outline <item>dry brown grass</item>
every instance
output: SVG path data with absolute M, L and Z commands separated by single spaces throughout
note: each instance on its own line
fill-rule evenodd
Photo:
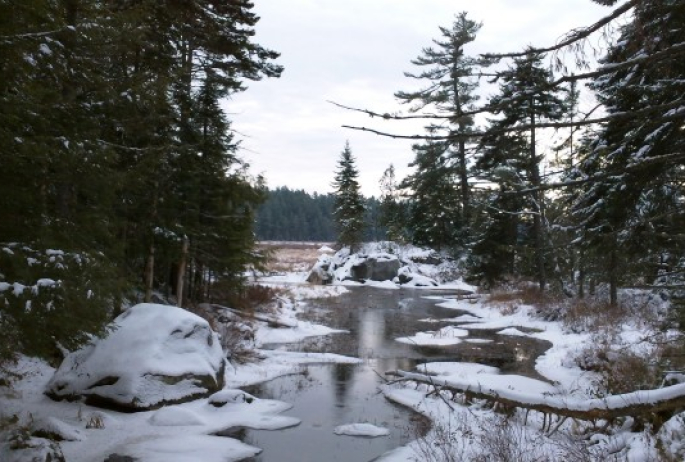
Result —
M 503 288 L 492 290 L 487 299 L 487 302 L 497 306 L 503 315 L 509 315 L 517 312 L 521 304 L 532 306 L 539 310 L 544 310 L 559 301 L 557 296 L 548 292 L 540 291 L 538 287 L 528 284 L 521 284 L 515 287 Z
M 270 257 L 266 265 L 267 272 L 297 272 L 308 271 L 314 265 L 321 254 L 318 250 L 324 243 L 283 242 L 282 242 L 261 242 L 258 247 L 268 251 Z M 330 243 L 327 246 L 332 247 Z

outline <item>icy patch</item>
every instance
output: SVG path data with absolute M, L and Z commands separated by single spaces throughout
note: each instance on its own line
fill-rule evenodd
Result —
M 484 365 L 476 363 L 458 362 L 429 362 L 418 366 L 417 370 L 423 373 L 444 376 L 463 377 L 467 377 L 479 374 L 499 374 L 499 368 Z
M 469 334 L 468 330 L 461 329 L 451 326 L 447 326 L 437 331 L 419 332 L 413 336 L 396 338 L 398 339 L 395 340 L 401 343 L 423 346 L 442 346 L 453 345 L 461 343 L 463 337 L 467 337 Z
M 336 333 L 343 333 L 348 331 L 334 329 L 321 325 L 314 324 L 306 321 L 298 321 L 296 327 L 288 328 L 273 328 L 266 326 L 260 326 L 257 330 L 255 336 L 255 341 L 256 345 L 260 345 L 276 343 L 295 343 L 309 337 L 319 336 L 323 336 Z
M 359 436 L 362 437 L 376 437 L 387 436 L 391 432 L 386 428 L 380 427 L 367 423 L 355 423 L 338 426 L 334 430 L 335 435 Z
M 118 454 L 149 462 L 230 462 L 237 461 L 260 454 L 261 450 L 243 443 L 235 439 L 204 435 L 177 435 L 172 437 L 163 437 L 132 444 L 125 446 Z

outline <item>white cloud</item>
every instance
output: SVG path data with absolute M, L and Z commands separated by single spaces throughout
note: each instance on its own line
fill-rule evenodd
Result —
M 418 122 L 384 122 L 338 108 L 325 101 L 332 100 L 348 105 L 390 112 L 407 108 L 398 105 L 393 96 L 395 91 L 416 89 L 417 83 L 403 76 L 403 72 L 413 70 L 410 62 L 439 35 L 438 26 L 449 26 L 455 13 L 466 10 L 471 18 L 485 23 L 471 52 L 514 51 L 529 44 L 544 45 L 552 43 L 573 27 L 590 24 L 608 11 L 587 0 L 489 0 L 456 2 L 451 0 L 256 0 L 254 9 L 261 19 L 257 26 L 256 42 L 282 53 L 279 63 L 286 67 L 281 79 L 247 83 L 250 89 L 225 103 L 236 130 L 243 135 L 244 157 L 252 166 L 253 173 L 264 173 L 270 187 L 283 186 L 323 193 L 329 191 L 336 163 L 345 141 L 349 140 L 359 168 L 363 192 L 368 195 L 379 195 L 378 182 L 388 164 L 394 163 L 399 178 L 408 172 L 406 165 L 413 159 L 410 141 L 390 139 L 344 129 L 340 125 L 370 125 L 383 130 L 404 134 L 420 133 L 422 124 Z

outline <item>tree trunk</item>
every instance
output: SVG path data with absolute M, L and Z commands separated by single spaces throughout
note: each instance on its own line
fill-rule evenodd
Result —
M 538 189 L 533 193 L 534 205 L 537 209 L 537 213 L 534 214 L 534 227 L 535 249 L 537 265 L 539 286 L 542 292 L 546 286 L 546 278 L 544 248 L 543 214 L 544 214 L 543 193 Z M 538 163 L 536 153 L 535 112 L 534 107 L 531 109 L 530 122 L 531 127 L 530 134 L 530 162 L 531 184 L 532 188 L 539 188 L 541 182 Z M 531 108 L 535 102 L 531 100 Z
M 433 386 L 438 390 L 444 390 L 463 394 L 471 399 L 483 399 L 508 406 L 587 421 L 606 420 L 610 422 L 622 417 L 631 417 L 652 423 L 655 431 L 674 413 L 685 406 L 685 383 L 654 390 L 640 390 L 635 392 L 584 400 L 570 398 L 562 399 L 543 395 L 526 397 L 519 392 L 509 392 L 506 388 L 497 390 L 476 386 L 472 383 L 458 383 L 454 381 L 447 381 L 440 377 L 402 371 L 394 371 L 386 374 L 400 377 L 400 381 L 408 380 Z
M 618 300 L 617 292 L 618 282 L 618 258 L 616 242 L 615 238 L 612 238 L 610 253 L 609 258 L 609 271 L 610 299 L 610 306 L 617 306 Z
M 463 225 L 468 224 L 470 219 L 470 194 L 468 182 L 468 169 L 466 155 L 465 141 L 460 138 L 459 145 L 459 171 L 461 187 L 462 203 L 462 211 Z
M 150 243 L 146 264 L 144 276 L 145 280 L 145 288 L 144 303 L 151 303 L 152 298 L 154 275 L 155 254 L 154 237 L 153 237 Z
M 178 266 L 178 269 L 176 283 L 176 292 L 177 306 L 181 307 L 183 306 L 184 282 L 187 263 L 187 257 L 189 249 L 189 240 L 187 236 L 184 236 L 182 245 L 181 256 Z
M 579 253 L 579 270 L 578 293 L 578 298 L 583 299 L 585 295 L 585 253 L 582 248 Z

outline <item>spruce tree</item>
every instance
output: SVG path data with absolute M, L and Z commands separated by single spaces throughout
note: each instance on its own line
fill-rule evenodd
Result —
M 560 93 L 560 89 L 551 87 L 552 73 L 543 67 L 541 56 L 531 53 L 523 57 L 515 59 L 513 66 L 497 75 L 500 82 L 499 93 L 492 97 L 489 104 L 499 118 L 493 120 L 487 133 L 483 138 L 482 143 L 503 147 L 512 132 L 526 133 L 527 152 L 518 151 L 513 159 L 508 156 L 502 156 L 498 148 L 484 150 L 482 162 L 490 163 L 492 168 L 499 170 L 505 169 L 518 178 L 520 188 L 533 190 L 528 195 L 529 212 L 533 219 L 532 227 L 536 273 L 540 289 L 544 289 L 547 283 L 545 200 L 541 187 L 543 183 L 540 171 L 543 154 L 539 153 L 537 147 L 538 123 L 559 120 L 564 116 L 566 107 Z M 518 141 L 514 146 L 521 145 Z
M 138 287 L 145 276 L 144 291 L 177 289 L 177 294 L 199 300 L 206 296 L 211 282 L 223 278 L 238 279 L 246 264 L 254 262 L 252 223 L 256 206 L 262 200 L 264 187 L 260 179 L 252 178 L 239 158 L 228 120 L 218 102 L 244 88 L 243 81 L 279 76 L 281 68 L 272 62 L 277 54 L 252 42 L 257 19 L 248 0 L 168 2 L 141 0 L 122 2 L 28 0 L 24 2 L 0 2 L 0 188 L 0 245 L 6 245 L 0 272 L 0 287 L 15 283 L 31 288 L 37 284 L 35 271 L 24 269 L 26 256 L 10 248 L 8 241 L 43 258 L 55 248 L 84 264 L 65 265 L 54 277 L 63 282 L 53 290 L 40 290 L 40 299 L 26 300 L 35 291 L 25 290 L 20 297 L 0 297 L 0 330 L 17 333 L 30 323 L 25 315 L 26 302 L 35 303 L 35 315 L 50 311 L 42 338 L 29 346 L 32 336 L 25 336 L 20 348 L 26 352 L 45 354 L 45 344 L 56 340 L 71 349 L 117 310 L 124 293 L 118 293 L 120 279 Z
M 384 172 L 381 178 L 380 183 L 381 194 L 379 216 L 380 223 L 386 230 L 386 239 L 391 241 L 400 242 L 404 240 L 404 226 L 403 205 L 400 201 L 399 194 L 399 186 L 396 179 L 394 166 L 391 164 Z
M 682 51 L 683 38 L 685 34 L 685 3 L 664 0 L 651 0 L 637 4 L 632 19 L 620 29 L 620 35 L 601 62 L 606 70 L 591 85 L 610 117 L 600 128 L 597 138 L 589 144 L 586 156 L 570 174 L 569 179 L 596 178 L 595 181 L 583 183 L 576 191 L 574 209 L 581 226 L 579 233 L 585 247 L 590 251 L 599 249 L 608 254 L 602 278 L 609 283 L 611 303 L 617 304 L 617 288 L 629 271 L 650 281 L 655 280 L 660 271 L 682 279 L 682 263 L 680 257 L 684 249 L 680 235 L 684 224 L 682 206 L 685 196 L 681 183 L 683 161 L 685 113 L 682 109 L 685 68 Z
M 364 199 L 360 191 L 360 186 L 357 179 L 359 174 L 348 141 L 341 154 L 333 184 L 335 199 L 334 215 L 338 230 L 338 243 L 342 246 L 348 246 L 352 252 L 357 251 L 363 239 L 365 224 L 365 210 Z
M 407 213 L 406 224 L 411 242 L 417 245 L 430 247 L 436 249 L 454 248 L 462 242 L 459 232 L 462 228 L 460 220 L 458 190 L 454 169 L 450 164 L 446 152 L 449 146 L 443 142 L 430 142 L 414 145 L 415 159 L 410 165 L 416 168 L 415 172 L 403 180 L 400 187 L 411 191 L 407 203 Z

